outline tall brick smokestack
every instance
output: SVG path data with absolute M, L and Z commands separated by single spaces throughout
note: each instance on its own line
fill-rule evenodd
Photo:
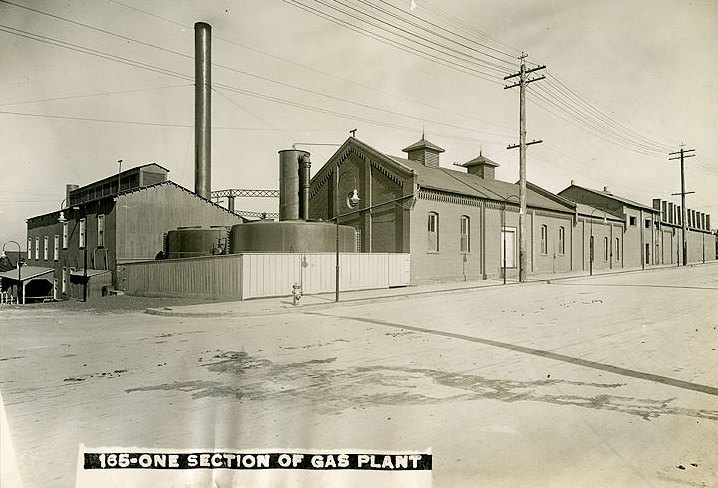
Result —
M 211 198 L 211 25 L 198 21 L 195 25 L 195 193 L 207 199 Z

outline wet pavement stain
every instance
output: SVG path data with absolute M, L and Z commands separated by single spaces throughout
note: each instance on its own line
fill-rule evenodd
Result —
M 622 387 L 626 383 L 607 383 L 572 381 L 555 378 L 522 381 L 422 368 L 383 366 L 336 368 L 328 367 L 338 359 L 333 357 L 283 364 L 274 363 L 267 359 L 254 357 L 243 351 L 218 351 L 211 359 L 198 361 L 209 371 L 217 374 L 219 379 L 176 382 L 125 389 L 127 393 L 167 390 L 176 390 L 191 393 L 193 399 L 211 397 L 258 401 L 267 401 L 289 397 L 320 404 L 316 407 L 327 414 L 345 410 L 380 405 L 415 405 L 465 401 L 492 400 L 510 403 L 524 401 L 611 411 L 637 416 L 648 421 L 664 415 L 677 415 L 718 421 L 718 411 L 689 409 L 670 405 L 676 398 L 650 399 L 602 393 L 596 394 L 596 389 L 613 390 Z M 560 389 L 565 386 L 571 388 L 573 394 L 564 394 Z

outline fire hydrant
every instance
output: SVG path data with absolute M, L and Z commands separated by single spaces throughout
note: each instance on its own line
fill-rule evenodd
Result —
M 292 287 L 293 301 L 293 305 L 297 305 L 303 294 L 302 289 L 302 285 L 297 283 L 294 283 Z

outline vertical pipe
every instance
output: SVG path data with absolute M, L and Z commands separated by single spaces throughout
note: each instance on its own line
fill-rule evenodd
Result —
M 300 218 L 306 221 L 309 220 L 309 201 L 310 179 L 311 178 L 310 173 L 311 163 L 309 154 L 307 153 L 300 157 L 300 186 L 301 190 L 300 205 Z
M 198 21 L 195 25 L 195 193 L 204 198 L 209 199 L 211 195 L 211 25 Z

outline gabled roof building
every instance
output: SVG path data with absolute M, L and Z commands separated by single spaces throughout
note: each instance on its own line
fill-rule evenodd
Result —
M 402 252 L 411 254 L 411 282 L 496 278 L 505 274 L 518 276 L 518 185 L 494 179 L 498 164 L 481 155 L 462 165 L 467 171 L 443 168 L 439 164 L 439 156 L 444 150 L 424 138 L 404 149 L 406 157 L 389 156 L 353 137 L 345 142 L 312 179 L 310 193 L 310 218 L 329 220 L 338 218 L 340 223 L 354 226 L 358 232 L 360 248 L 362 252 Z M 528 273 L 565 272 L 581 267 L 582 254 L 574 250 L 574 234 L 577 217 L 575 204 L 534 185 L 529 185 L 527 193 L 528 219 Z M 353 205 L 347 198 L 356 190 L 361 200 Z
M 84 186 L 67 185 L 67 195 L 62 209 L 27 219 L 27 252 L 26 261 L 29 266 L 41 267 L 52 271 L 47 280 L 50 284 L 44 293 L 57 299 L 67 297 L 79 298 L 89 291 L 90 296 L 96 296 L 113 288 L 122 290 L 124 286 L 123 263 L 154 259 L 161 256 L 165 250 L 165 236 L 168 231 L 180 227 L 200 227 L 209 225 L 228 226 L 243 222 L 242 218 L 222 207 L 167 179 L 169 170 L 157 164 L 151 163 L 133 168 Z

